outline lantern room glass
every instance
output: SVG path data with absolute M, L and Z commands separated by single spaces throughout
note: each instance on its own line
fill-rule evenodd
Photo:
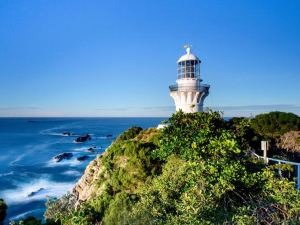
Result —
M 186 60 L 188 61 L 183 61 L 178 63 L 178 79 L 187 78 L 193 78 L 200 79 L 200 61 L 198 60 Z

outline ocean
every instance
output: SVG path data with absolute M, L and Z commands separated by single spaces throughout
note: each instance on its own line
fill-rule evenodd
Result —
M 6 224 L 11 220 L 18 220 L 31 215 L 42 219 L 45 209 L 45 203 L 47 196 L 54 197 L 58 197 L 72 190 L 73 186 L 82 175 L 87 164 L 106 149 L 118 135 L 130 127 L 135 126 L 140 126 L 144 128 L 155 127 L 166 118 L 0 118 L 0 198 L 2 198 L 8 203 L 8 212 L 5 223 Z M 83 143 L 76 143 L 75 140 L 79 135 L 84 135 L 91 134 L 91 140 Z M 72 153 L 72 157 L 56 162 L 54 157 L 62 153 Z M 76 158 L 87 155 L 85 160 L 81 161 Z M 63 135 L 64 132 L 71 132 L 71 135 Z M 90 152 L 88 148 L 94 148 Z

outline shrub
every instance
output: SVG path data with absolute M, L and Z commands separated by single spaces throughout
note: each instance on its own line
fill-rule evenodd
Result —
M 0 199 L 0 223 L 4 220 L 6 216 L 7 206 L 4 200 L 2 199 Z
M 118 141 L 127 140 L 131 139 L 137 136 L 143 129 L 140 127 L 132 127 L 126 131 L 117 138 Z
M 251 124 L 253 128 L 256 132 L 257 133 L 265 137 L 266 138 L 276 138 L 285 133 L 289 131 L 296 130 L 294 131 L 300 130 L 300 117 L 292 113 L 280 112 L 275 111 L 277 112 L 272 112 L 264 114 L 261 114 L 252 119 Z

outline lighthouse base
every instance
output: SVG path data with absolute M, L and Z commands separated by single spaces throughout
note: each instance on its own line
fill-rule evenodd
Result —
M 186 113 L 203 112 L 203 104 L 204 100 L 209 93 L 209 85 L 203 85 L 196 87 L 193 88 L 193 90 L 189 90 L 185 87 L 176 85 L 177 87 L 176 89 L 173 85 L 173 87 L 170 87 L 170 95 L 174 100 L 176 108 L 176 112 L 177 111 L 181 110 Z M 190 86 L 189 89 L 191 89 Z

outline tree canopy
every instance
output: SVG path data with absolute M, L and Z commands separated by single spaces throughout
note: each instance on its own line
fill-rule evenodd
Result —
M 300 117 L 292 113 L 281 112 L 275 111 L 277 112 L 272 112 L 264 114 L 257 115 L 251 122 L 253 128 L 256 132 L 257 133 L 267 138 L 273 138 L 278 137 L 283 134 L 290 131 L 295 131 L 300 130 Z

